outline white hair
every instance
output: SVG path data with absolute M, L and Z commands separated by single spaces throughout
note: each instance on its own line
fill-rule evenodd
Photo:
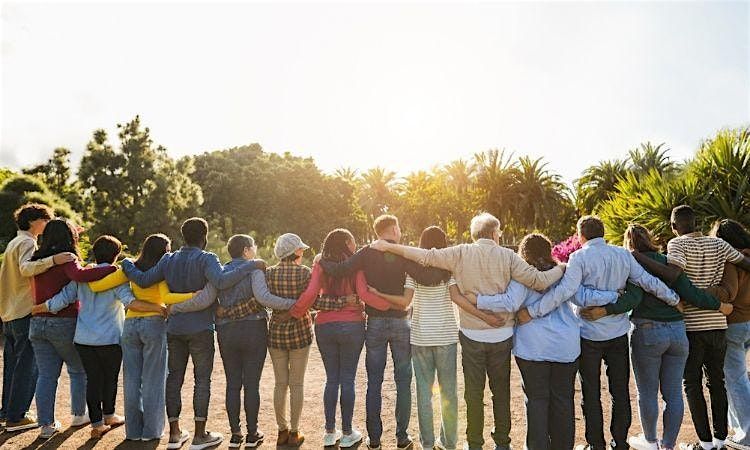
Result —
M 493 239 L 493 232 L 497 230 L 500 226 L 500 221 L 490 213 L 484 212 L 472 218 L 470 225 L 470 231 L 472 239 L 476 241 L 481 238 Z

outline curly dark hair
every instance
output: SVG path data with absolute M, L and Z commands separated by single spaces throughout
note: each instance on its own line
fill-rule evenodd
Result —
M 518 253 L 527 263 L 542 271 L 550 270 L 557 265 L 551 254 L 552 248 L 552 243 L 545 235 L 538 233 L 533 233 L 525 236 L 519 244 Z
M 710 235 L 721 238 L 733 247 L 737 249 L 750 249 L 750 232 L 740 223 L 731 219 L 724 219 L 714 223 Z

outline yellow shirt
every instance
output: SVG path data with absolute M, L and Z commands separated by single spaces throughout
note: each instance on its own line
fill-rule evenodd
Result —
M 142 288 L 134 283 L 130 283 L 130 286 L 136 299 L 155 304 L 165 305 L 183 302 L 192 298 L 194 294 L 190 293 L 179 294 L 170 292 L 166 281 L 162 281 L 147 288 Z M 99 292 L 116 287 L 129 281 L 122 269 L 118 269 L 117 271 L 97 281 L 87 283 L 93 292 Z M 144 312 L 127 309 L 126 318 L 134 318 L 156 316 L 160 314 L 156 312 Z

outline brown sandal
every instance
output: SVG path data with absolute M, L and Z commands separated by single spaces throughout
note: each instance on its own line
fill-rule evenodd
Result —
M 102 425 L 98 427 L 92 428 L 91 433 L 91 438 L 96 439 L 101 439 L 105 434 L 111 430 L 111 427 L 108 425 Z

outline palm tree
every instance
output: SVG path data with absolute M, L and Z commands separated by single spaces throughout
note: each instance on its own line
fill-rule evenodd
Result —
M 394 190 L 396 179 L 395 173 L 384 169 L 380 167 L 375 167 L 362 174 L 362 185 L 360 195 L 360 202 L 363 209 L 371 221 L 378 216 L 387 212 L 393 208 L 396 198 Z
M 663 143 L 659 144 L 655 146 L 650 142 L 640 144 L 638 148 L 633 149 L 629 151 L 629 169 L 639 177 L 649 173 L 654 169 L 659 173 L 668 177 L 677 173 L 679 169 L 678 164 L 671 160 L 667 153 L 671 150 Z
M 518 162 L 513 160 L 513 153 L 506 155 L 505 150 L 491 149 L 474 155 L 477 174 L 476 179 L 477 190 L 480 194 L 480 207 L 496 216 L 504 223 L 508 223 L 512 220 L 511 209 L 515 201 L 516 191 L 515 187 L 518 170 Z M 513 238 L 506 233 L 506 237 Z
M 476 212 L 474 209 L 475 201 L 474 182 L 475 184 L 477 170 L 476 165 L 461 159 L 449 163 L 443 169 L 443 173 L 446 180 L 449 191 L 445 193 L 450 200 L 447 204 L 448 213 L 448 217 L 455 227 L 455 232 L 450 234 L 457 242 L 465 242 L 470 238 L 469 225 L 471 218 Z
M 620 160 L 612 160 L 610 161 L 603 161 L 596 165 L 588 167 L 580 178 L 574 181 L 576 195 L 577 207 L 580 213 L 594 213 L 602 202 L 610 198 L 615 191 L 617 183 L 624 178 L 628 171 L 626 163 Z
M 358 175 L 358 170 L 350 167 L 340 167 L 334 171 L 334 176 L 350 183 L 354 185 Z
M 517 200 L 513 207 L 515 220 L 519 227 L 526 230 L 542 229 L 558 215 L 561 203 L 565 201 L 570 202 L 566 192 L 567 188 L 561 180 L 559 175 L 552 173 L 546 168 L 547 164 L 540 158 L 533 160 L 525 155 L 519 159 L 519 170 L 517 175 L 516 192 Z

